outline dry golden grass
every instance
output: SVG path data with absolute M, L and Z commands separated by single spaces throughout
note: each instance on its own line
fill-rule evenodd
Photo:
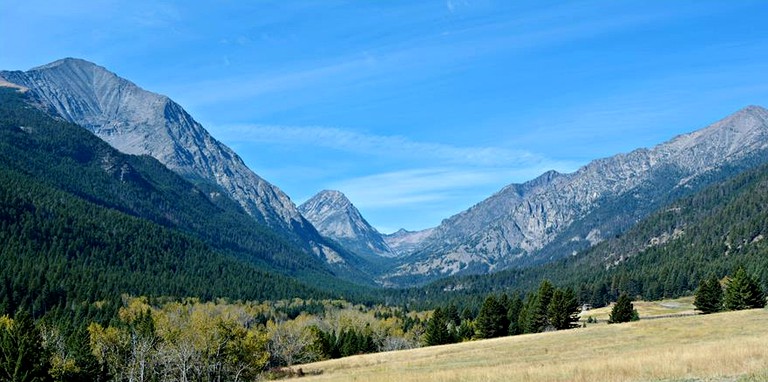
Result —
M 682 298 L 657 301 L 634 301 L 632 306 L 637 310 L 640 317 L 649 317 L 670 315 L 683 314 L 693 314 L 695 308 L 693 304 L 693 297 L 682 297 Z M 589 316 L 602 321 L 608 321 L 612 305 L 606 307 L 598 308 L 583 312 L 580 319 L 585 322 Z
M 726 381 L 743 380 L 768 381 L 768 310 L 754 310 L 701 316 L 661 319 L 613 325 L 599 325 L 576 330 L 527 335 L 402 351 L 358 356 L 309 364 L 299 366 L 306 372 L 322 372 L 322 374 L 305 378 L 302 381 L 551 381 Z

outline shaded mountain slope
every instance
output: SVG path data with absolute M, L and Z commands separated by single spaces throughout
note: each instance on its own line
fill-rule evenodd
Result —
M 322 261 L 297 249 L 291 244 L 260 225 L 228 198 L 216 198 L 175 174 L 150 157 L 139 157 L 122 154 L 79 126 L 52 119 L 27 103 L 24 96 L 9 88 L 0 88 L 0 174 L 2 178 L 2 257 L 5 279 L 4 292 L 11 303 L 20 304 L 26 299 L 39 300 L 42 305 L 59 304 L 58 298 L 100 298 L 117 293 L 262 299 L 303 294 L 328 296 L 336 292 L 364 290 L 338 280 Z M 59 290 L 53 298 L 39 296 Z
M 214 138 L 181 107 L 167 97 L 149 92 L 95 64 L 83 60 L 67 58 L 25 72 L 15 71 L 0 71 L 0 78 L 28 89 L 41 105 L 51 113 L 86 128 L 123 153 L 152 156 L 172 170 L 197 183 L 202 182 L 217 186 L 218 191 L 238 202 L 247 213 L 310 253 L 352 274 L 357 273 L 353 263 L 360 263 L 360 259 L 349 259 L 350 254 L 327 243 L 311 224 L 304 219 L 287 195 L 251 171 L 233 151 Z

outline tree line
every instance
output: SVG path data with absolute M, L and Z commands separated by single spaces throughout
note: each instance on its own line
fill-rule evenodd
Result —
M 744 269 L 740 267 L 736 271 L 732 277 L 727 276 L 721 280 L 714 276 L 708 278 L 701 281 L 695 293 L 694 304 L 698 310 L 705 314 L 717 313 L 725 310 L 730 311 L 749 309 L 762 308 L 766 307 L 766 296 L 755 277 L 748 274 Z
M 439 345 L 475 339 L 482 339 L 555 330 L 563 330 L 577 327 L 581 306 L 574 291 L 569 288 L 556 288 L 549 280 L 543 280 L 536 291 L 528 294 L 523 298 L 518 294 L 511 297 L 504 293 L 500 295 L 491 294 L 486 297 L 477 315 L 473 317 L 470 309 L 465 309 L 460 316 L 454 304 L 436 308 L 427 323 L 423 342 L 427 345 Z

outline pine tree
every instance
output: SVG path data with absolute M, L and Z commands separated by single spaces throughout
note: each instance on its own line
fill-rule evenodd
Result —
M 436 308 L 434 311 L 432 316 L 427 323 L 426 330 L 424 334 L 424 340 L 426 345 L 430 346 L 446 344 L 455 342 L 455 337 L 448 329 L 448 320 L 445 314 L 441 308 Z
M 11 321 L 5 317 L 5 322 L 0 322 L 0 380 L 12 382 L 40 382 L 52 380 L 48 373 L 49 367 L 49 354 L 42 346 L 42 337 L 29 314 L 25 311 L 19 311 Z
M 629 297 L 626 293 L 621 293 L 616 303 L 612 309 L 609 319 L 609 323 L 620 323 L 632 321 L 636 316 L 636 312 L 631 301 Z
M 765 307 L 766 303 L 765 295 L 755 279 L 748 275 L 743 268 L 739 268 L 729 282 L 725 291 L 724 305 L 727 310 L 739 310 L 759 308 Z
M 454 327 L 458 327 L 461 323 L 461 318 L 459 314 L 458 309 L 455 304 L 451 304 L 446 307 L 444 311 L 444 315 L 448 324 Z
M 552 325 L 549 321 L 548 312 L 549 306 L 555 289 L 551 282 L 547 280 L 543 280 L 535 294 L 529 296 L 526 306 L 525 312 L 524 333 L 535 333 L 547 330 Z
M 721 311 L 723 308 L 723 291 L 719 281 L 714 275 L 708 279 L 702 280 L 695 294 L 694 304 L 698 310 L 705 314 L 715 313 Z
M 507 317 L 507 312 L 503 305 L 491 294 L 486 299 L 479 313 L 475 323 L 476 334 L 477 338 L 493 338 L 508 335 L 509 321 Z
M 522 299 L 518 295 L 510 300 L 509 307 L 508 306 L 507 316 L 510 323 L 509 325 L 508 332 L 509 335 L 513 335 L 522 334 L 523 330 L 522 325 L 520 321 L 521 313 L 523 309 L 523 303 Z
M 557 330 L 569 329 L 577 326 L 575 323 L 579 320 L 578 315 L 580 311 L 579 305 L 574 292 L 571 288 L 564 289 L 566 290 L 556 289 L 554 292 L 548 308 L 548 319 L 550 324 Z

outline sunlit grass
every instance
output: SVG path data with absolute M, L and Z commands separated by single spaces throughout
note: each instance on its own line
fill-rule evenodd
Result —
M 321 375 L 309 377 L 302 380 L 311 381 L 329 380 L 338 381 L 604 381 L 731 381 L 735 380 L 768 381 L 768 310 L 754 310 L 711 315 L 661 319 L 613 325 L 597 325 L 582 329 L 511 337 L 395 352 L 359 356 L 302 365 L 303 371 L 322 371 Z
M 641 318 L 655 317 L 659 316 L 683 314 L 693 314 L 695 308 L 693 304 L 693 297 L 686 297 L 657 301 L 634 301 L 633 305 Z M 581 315 L 582 322 L 586 321 L 589 316 L 601 321 L 607 321 L 613 305 L 584 311 Z

